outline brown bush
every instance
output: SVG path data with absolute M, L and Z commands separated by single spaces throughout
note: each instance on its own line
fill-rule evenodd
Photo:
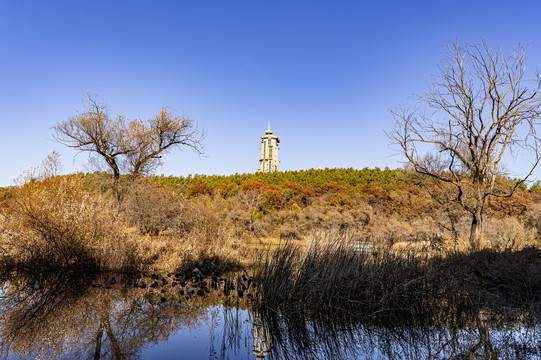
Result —
M 172 190 L 165 188 L 161 188 L 146 179 L 138 179 L 129 185 L 125 192 L 120 208 L 123 215 L 132 225 L 137 227 L 141 233 L 146 234 L 156 235 L 167 230 L 171 230 L 175 226 L 178 217 L 180 213 L 181 207 L 178 197 L 174 194 Z
M 207 185 L 208 184 L 202 183 L 204 184 L 197 184 L 190 187 L 189 190 L 190 195 L 194 196 L 205 195 L 212 195 L 213 192 L 212 188 Z
M 0 229 L 2 251 L 12 265 L 21 268 L 42 269 L 61 268 L 95 270 L 117 270 L 126 271 L 133 270 L 137 260 L 137 250 L 134 239 L 134 234 L 124 224 L 113 205 L 99 194 L 93 194 L 83 190 L 81 178 L 77 176 L 51 178 L 38 182 L 27 183 L 14 191 L 11 206 Z
M 181 210 L 177 218 L 177 235 L 161 240 L 157 240 L 147 248 L 149 253 L 158 253 L 151 261 L 157 266 L 165 267 L 170 270 L 187 269 L 195 267 L 209 271 L 218 271 L 230 270 L 241 267 L 245 259 L 243 244 L 236 238 L 232 236 L 232 227 L 228 222 L 229 211 L 224 198 L 220 197 L 201 196 L 197 198 L 181 200 Z
M 512 217 L 508 217 L 503 219 L 497 219 L 491 218 L 487 219 L 484 228 L 484 238 L 488 246 L 499 251 L 510 249 L 521 249 L 527 247 L 535 247 L 540 245 L 537 236 L 537 228 L 529 227 L 516 218 Z
M 258 191 L 265 187 L 265 184 L 261 182 L 253 181 L 245 181 L 241 186 L 242 191 Z

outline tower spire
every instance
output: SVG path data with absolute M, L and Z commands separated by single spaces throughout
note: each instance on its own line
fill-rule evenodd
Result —
M 279 171 L 278 149 L 279 151 L 278 145 L 280 142 L 279 138 L 273 134 L 273 132 L 270 128 L 270 122 L 269 120 L 267 130 L 265 131 L 265 135 L 261 137 L 261 150 L 260 167 L 257 171 L 264 172 L 274 172 Z

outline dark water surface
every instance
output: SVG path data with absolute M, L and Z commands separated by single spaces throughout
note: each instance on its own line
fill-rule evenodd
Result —
M 263 311 L 250 302 L 250 286 L 241 280 L 235 280 L 235 288 L 240 283 L 247 285 L 241 294 L 237 291 L 223 291 L 228 280 L 217 278 L 192 278 L 193 273 L 182 276 L 129 278 L 118 276 L 103 276 L 92 278 L 59 276 L 51 278 L 14 277 L 2 280 L 0 295 L 0 356 L 7 359 L 34 359 L 39 358 L 68 359 L 484 359 L 489 357 L 504 359 L 541 359 L 541 326 L 520 324 L 516 319 L 511 322 L 488 322 L 480 316 L 468 325 L 455 329 L 445 326 L 418 328 L 412 326 L 340 325 L 327 322 L 303 321 L 291 321 L 270 309 Z M 147 287 L 133 287 L 144 282 Z

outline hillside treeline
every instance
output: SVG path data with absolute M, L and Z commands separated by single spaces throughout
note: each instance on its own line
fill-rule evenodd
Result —
M 395 248 L 420 245 L 425 248 L 467 249 L 470 218 L 464 210 L 448 199 L 446 189 L 434 186 L 406 170 L 355 169 L 325 169 L 265 174 L 258 173 L 227 176 L 159 177 L 120 178 L 120 200 L 112 187 L 112 177 L 106 173 L 80 174 L 32 179 L 23 185 L 3 189 L 0 195 L 0 249 L 4 266 L 19 268 L 42 263 L 43 268 L 80 266 L 91 269 L 108 270 L 166 269 L 172 271 L 195 266 L 212 269 L 231 269 L 253 261 L 253 250 L 266 243 L 292 239 L 302 241 L 307 235 L 319 231 L 343 234 L 353 241 L 370 241 L 383 248 Z M 529 246 L 538 246 L 541 223 L 540 193 L 536 191 L 518 191 L 511 197 L 492 199 L 487 210 L 483 246 L 501 250 Z M 507 186 L 506 179 L 501 179 L 498 186 Z
M 297 183 L 301 185 L 306 185 L 310 184 L 315 187 L 319 187 L 331 181 L 342 182 L 346 183 L 351 186 L 355 186 L 360 184 L 365 185 L 371 182 L 388 183 L 396 182 L 402 175 L 407 173 L 403 170 L 392 170 L 388 168 L 382 170 L 377 167 L 373 169 L 367 168 L 360 170 L 351 168 L 315 169 L 291 171 L 268 173 L 259 172 L 229 175 L 190 175 L 187 177 L 163 176 L 159 176 L 152 178 L 161 186 L 174 186 L 172 187 L 199 185 L 205 184 L 211 187 L 233 184 L 241 185 L 248 181 L 261 182 L 265 184 L 279 185 L 288 181 Z
M 398 242 L 416 242 L 438 240 L 454 244 L 467 235 L 469 224 L 468 214 L 447 198 L 445 189 L 439 188 L 412 172 L 402 169 L 316 169 L 270 173 L 238 174 L 227 176 L 216 176 L 196 175 L 187 177 L 155 176 L 133 185 L 124 195 L 126 202 L 133 201 L 136 187 L 148 188 L 146 194 L 165 192 L 172 196 L 180 197 L 192 207 L 203 208 L 217 216 L 219 224 L 236 237 L 269 237 L 302 239 L 304 235 L 313 230 L 329 230 L 348 231 L 361 241 L 372 241 L 385 246 Z M 486 241 L 501 246 L 509 246 L 500 243 L 501 233 L 520 232 L 527 237 L 538 227 L 537 214 L 539 191 L 528 191 L 523 187 L 511 197 L 492 198 L 487 209 Z M 149 226 L 144 230 L 158 233 L 166 229 L 175 229 L 174 222 L 167 225 Z M 501 178 L 498 186 L 505 187 L 512 183 L 509 179 Z M 91 180 L 95 185 L 100 181 Z

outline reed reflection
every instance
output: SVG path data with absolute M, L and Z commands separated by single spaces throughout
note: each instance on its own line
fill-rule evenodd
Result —
M 485 314 L 481 314 L 459 327 L 452 324 L 436 323 L 421 327 L 409 326 L 405 323 L 401 324 L 368 323 L 362 324 L 342 324 L 332 321 L 319 319 L 310 321 L 288 318 L 271 310 L 260 310 L 254 314 L 254 350 L 257 344 L 264 344 L 266 352 L 257 358 L 283 359 L 433 359 L 541 359 L 541 327 L 537 325 L 529 326 L 515 322 L 505 323 L 489 321 Z

